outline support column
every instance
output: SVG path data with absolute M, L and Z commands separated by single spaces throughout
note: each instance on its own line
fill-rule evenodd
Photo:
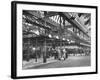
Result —
M 60 19 L 60 25 L 59 36 L 61 33 L 62 28 L 61 23 L 61 15 L 59 15 Z M 60 46 L 60 48 L 62 44 L 61 43 L 62 43 L 60 39 Z
M 46 63 L 47 62 L 46 55 L 46 39 L 45 37 L 44 46 L 43 57 L 43 63 Z
M 35 54 L 36 54 L 35 57 L 35 62 L 37 62 L 37 40 L 36 38 L 36 43 Z

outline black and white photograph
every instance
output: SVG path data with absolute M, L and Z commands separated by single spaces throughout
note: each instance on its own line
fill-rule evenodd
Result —
M 96 19 L 97 15 L 96 14 L 96 6 L 90 6 L 66 5 L 55 4 L 31 3 L 25 3 L 15 2 L 15 8 L 16 10 L 13 9 L 15 17 L 12 19 L 14 20 L 15 18 L 15 22 L 13 21 L 13 24 L 16 28 L 15 32 L 16 36 L 15 44 L 17 49 L 14 50 L 17 51 L 11 55 L 14 56 L 15 63 L 14 69 L 16 77 L 40 76 L 53 75 L 67 74 L 71 74 L 92 73 L 96 73 L 96 64 L 97 66 L 96 59 L 97 54 L 96 49 L 96 28 L 97 30 Z M 16 56 L 13 55 L 16 54 Z
M 67 12 L 59 12 L 49 11 L 31 10 L 23 10 L 22 21 L 23 21 L 22 23 L 23 35 L 22 33 L 23 39 L 23 57 L 23 69 L 34 69 L 49 68 L 53 68 L 72 67 L 76 67 L 87 66 L 91 66 L 91 57 L 90 59 L 91 53 L 91 14 L 89 13 L 85 13 Z

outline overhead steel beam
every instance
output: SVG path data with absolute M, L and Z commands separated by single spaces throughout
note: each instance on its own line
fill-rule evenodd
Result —
M 38 18 L 40 19 L 38 19 L 36 20 L 40 20 L 41 21 L 42 20 L 47 22 L 45 23 L 48 23 L 56 27 L 60 27 L 60 24 L 57 23 L 52 20 L 51 20 L 48 18 L 41 18 L 38 16 L 40 15 L 29 13 L 28 11 L 28 13 L 37 17 Z M 68 30 L 66 30 L 67 32 L 71 34 L 74 38 L 79 40 L 85 43 L 87 43 L 87 41 L 84 40 L 79 38 L 79 37 L 70 31 Z M 46 29 L 49 28 L 42 25 L 32 21 L 33 20 L 29 20 L 29 21 L 31 24 L 39 26 L 44 28 Z M 65 17 L 66 17 L 66 16 L 65 15 Z M 67 34 L 66 33 L 66 35 L 67 35 Z M 89 44 L 90 43 L 88 43 L 88 44 Z
M 70 13 L 63 13 L 61 12 L 60 14 L 71 23 L 74 25 L 86 35 L 89 37 L 91 37 L 87 34 L 87 30 L 83 28 L 81 27 L 83 26 L 79 24 L 75 19 L 71 19 L 72 16 L 68 14 Z
M 51 17 L 59 14 L 56 12 L 47 12 L 47 14 L 43 17 L 46 18 Z
M 52 30 L 49 28 L 44 26 L 44 25 L 38 23 L 40 22 L 33 22 L 32 20 L 26 19 L 26 22 L 31 24 L 34 25 L 35 25 L 48 30 Z

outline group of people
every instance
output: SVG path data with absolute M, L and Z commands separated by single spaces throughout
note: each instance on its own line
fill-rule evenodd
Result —
M 64 48 L 56 48 L 53 50 L 54 58 L 60 60 L 66 60 L 64 59 L 68 58 L 67 50 Z

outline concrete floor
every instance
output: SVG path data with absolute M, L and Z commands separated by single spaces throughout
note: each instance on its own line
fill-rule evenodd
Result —
M 71 57 L 67 57 L 69 58 L 64 61 L 59 61 L 59 60 L 55 62 L 48 63 L 48 64 L 39 65 L 34 67 L 30 67 L 29 69 L 36 69 L 49 68 L 56 68 L 69 67 L 77 67 L 86 66 L 90 66 L 91 64 L 90 56 L 69 56 Z

